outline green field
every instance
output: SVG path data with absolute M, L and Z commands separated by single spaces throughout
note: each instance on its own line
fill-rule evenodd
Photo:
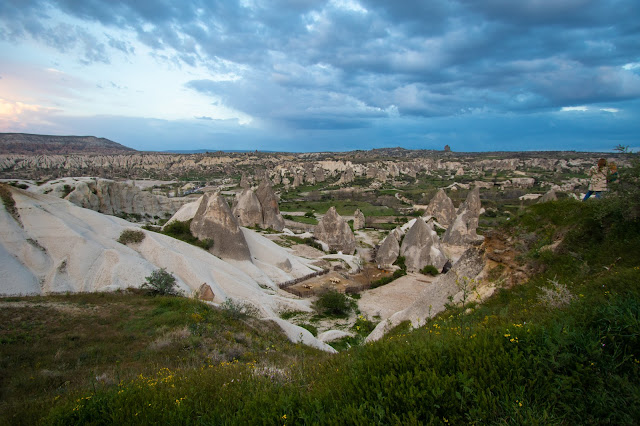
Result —
M 320 214 L 324 214 L 331 206 L 335 206 L 338 213 L 344 216 L 350 216 L 354 214 L 355 210 L 359 208 L 365 216 L 391 216 L 397 214 L 393 209 L 383 206 L 374 206 L 369 203 L 360 201 L 354 201 L 335 200 L 331 201 L 304 201 L 280 202 L 280 209 L 284 215 L 287 212 L 314 211 Z

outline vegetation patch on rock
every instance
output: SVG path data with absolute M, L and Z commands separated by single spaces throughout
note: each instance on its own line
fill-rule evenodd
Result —
M 144 240 L 145 236 L 144 232 L 139 230 L 126 229 L 122 231 L 117 241 L 120 243 L 125 245 L 133 243 L 133 244 L 142 242 Z

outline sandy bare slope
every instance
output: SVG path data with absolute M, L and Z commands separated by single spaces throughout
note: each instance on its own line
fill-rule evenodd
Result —
M 252 261 L 228 263 L 201 249 L 158 233 L 143 230 L 145 237 L 141 243 L 126 245 L 116 242 L 124 229 L 139 229 L 133 224 L 121 219 L 78 207 L 67 201 L 52 196 L 31 193 L 11 187 L 21 223 L 13 218 L 4 207 L 0 207 L 0 294 L 43 294 L 55 292 L 108 291 L 130 287 L 139 287 L 154 269 L 165 268 L 176 277 L 179 288 L 188 296 L 205 282 L 210 285 L 215 295 L 214 303 L 221 303 L 228 299 L 255 306 L 264 318 L 276 319 L 290 338 L 327 350 L 333 350 L 315 338 L 306 330 L 279 319 L 277 313 L 285 310 L 310 310 L 309 302 L 291 297 L 277 288 L 277 283 L 306 275 L 314 271 L 311 261 L 298 257 L 251 230 L 243 229 L 251 249 Z

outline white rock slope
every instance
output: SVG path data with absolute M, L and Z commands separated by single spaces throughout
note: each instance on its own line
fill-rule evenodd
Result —
M 205 283 L 209 284 L 215 295 L 214 304 L 230 299 L 256 306 L 263 318 L 275 320 L 295 340 L 329 351 L 334 349 L 316 339 L 306 330 L 278 318 L 277 313 L 286 310 L 310 311 L 309 302 L 292 298 L 277 290 L 276 283 L 306 275 L 314 270 L 308 260 L 294 256 L 253 231 L 243 229 L 255 261 L 226 262 L 201 249 L 158 233 L 143 230 L 145 237 L 141 243 L 125 245 L 116 242 L 122 231 L 136 227 L 127 221 L 76 206 L 69 202 L 52 196 L 31 193 L 18 189 L 10 188 L 22 224 L 17 222 L 0 203 L 0 295 L 41 294 L 60 292 L 107 291 L 140 286 L 152 271 L 159 268 L 165 268 L 176 277 L 178 288 L 188 295 Z

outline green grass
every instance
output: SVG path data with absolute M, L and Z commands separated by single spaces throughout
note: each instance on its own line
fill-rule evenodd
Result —
M 331 206 L 335 206 L 337 211 L 340 215 L 347 216 L 353 215 L 356 209 L 360 209 L 365 216 L 386 216 L 395 215 L 396 213 L 393 209 L 383 206 L 375 206 L 369 203 L 362 201 L 330 200 L 332 201 L 302 201 L 280 202 L 280 210 L 284 213 L 288 211 L 306 211 L 313 210 L 323 215 Z
M 299 216 L 285 215 L 286 217 L 284 218 L 297 222 L 307 224 L 316 225 L 318 224 L 318 220 L 316 218 L 312 217 Z
M 170 369 L 175 374 L 199 371 L 204 367 L 213 369 L 227 363 L 243 364 L 252 363 L 258 368 L 269 367 L 275 364 L 289 365 L 296 357 L 318 351 L 290 343 L 276 325 L 244 315 L 238 317 L 235 312 L 214 309 L 196 300 L 176 297 L 150 297 L 137 293 L 95 293 L 57 296 L 0 299 L 3 304 L 0 313 L 0 424 L 34 424 L 54 406 L 65 401 L 72 404 L 82 396 L 122 389 L 125 384 L 138 381 L 140 376 L 150 377 Z
M 187 221 L 179 221 L 175 220 L 168 224 L 162 229 L 158 227 L 151 226 L 143 227 L 145 229 L 164 234 L 176 239 L 183 241 L 206 250 L 212 249 L 214 241 L 210 239 L 201 240 L 193 235 L 190 229 L 191 219 Z

